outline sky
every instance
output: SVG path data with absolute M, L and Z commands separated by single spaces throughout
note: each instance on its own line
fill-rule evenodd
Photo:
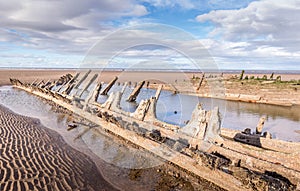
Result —
M 12 0 L 8 1 L 0 0 L 0 67 L 64 68 L 93 67 L 116 68 L 167 69 L 218 69 L 281 70 L 300 70 L 300 0 L 172 0 L 70 0 Z

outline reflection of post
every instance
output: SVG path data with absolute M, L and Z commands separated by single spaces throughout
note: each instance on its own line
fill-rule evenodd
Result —
M 257 125 L 256 130 L 256 134 L 261 134 L 262 132 L 262 131 L 266 118 L 264 115 L 263 117 L 261 117 Z
M 79 95 L 80 98 L 84 92 L 85 91 L 86 91 L 98 76 L 98 74 L 95 74 L 89 82 L 83 89 Z
M 177 94 L 178 92 L 177 88 L 172 84 L 169 84 L 169 85 L 173 90 L 173 94 Z
M 78 88 L 81 84 L 88 76 L 90 74 L 91 70 L 88 70 L 88 72 L 84 74 L 84 75 L 76 85 L 75 88 Z
M 203 74 L 198 85 L 197 90 L 199 90 L 202 84 L 205 77 L 205 73 L 203 73 Z
M 121 91 L 122 95 L 124 93 L 127 86 L 128 82 L 125 82 L 123 87 Z
M 115 77 L 106 87 L 100 94 L 103 95 L 107 95 L 107 94 L 112 87 L 118 79 L 118 78 L 116 75 Z
M 139 81 L 139 85 L 137 85 L 131 94 L 128 98 L 127 101 L 132 102 L 136 100 L 136 98 L 140 92 L 141 89 L 145 83 L 145 81 L 141 81 L 140 83 Z

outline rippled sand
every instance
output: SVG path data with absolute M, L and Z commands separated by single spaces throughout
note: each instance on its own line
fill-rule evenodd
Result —
M 44 127 L 40 124 L 39 120 L 26 117 L 16 114 L 0 105 L 0 190 L 115 190 L 110 184 L 103 179 L 96 166 L 87 156 L 67 145 L 57 133 Z

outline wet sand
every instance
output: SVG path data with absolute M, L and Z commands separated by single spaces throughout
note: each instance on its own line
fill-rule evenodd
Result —
M 117 190 L 103 179 L 95 164 L 89 157 L 67 145 L 59 134 L 42 126 L 39 120 L 19 115 L 0 105 L 0 181 L 0 190 Z

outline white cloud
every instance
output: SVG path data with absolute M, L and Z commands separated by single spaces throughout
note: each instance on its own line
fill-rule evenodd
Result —
M 206 14 L 197 16 L 197 21 L 202 22 L 209 21 L 215 24 L 215 30 L 210 34 L 214 35 L 221 34 L 224 40 L 233 41 L 251 41 L 253 44 L 262 45 L 281 46 L 291 51 L 295 48 L 294 43 L 300 44 L 300 33 L 298 32 L 300 29 L 300 7 L 300 1 L 296 0 L 279 0 L 275 1 L 269 0 L 261 0 L 263 1 L 252 2 L 248 7 L 237 10 L 224 10 L 212 11 Z
M 67 52 L 80 52 L 84 53 L 99 37 L 107 34 L 115 29 L 113 25 L 109 26 L 106 22 L 120 19 L 123 17 L 137 17 L 149 14 L 145 6 L 137 4 L 134 0 L 123 0 L 121 4 L 118 0 L 105 0 L 101 1 L 95 0 L 76 1 L 70 0 L 53 1 L 41 0 L 37 1 L 31 0 L 25 0 L 23 1 L 12 1 L 0 2 L 0 35 L 1 33 L 0 41 L 14 43 L 19 45 L 33 48 Z
M 241 58 L 253 61 L 253 58 L 257 58 L 256 62 L 264 64 L 265 59 L 271 60 L 275 63 L 283 63 L 289 60 L 289 61 L 300 62 L 300 32 L 299 34 L 300 26 L 300 1 L 296 0 L 279 0 L 275 1 L 269 0 L 262 0 L 250 3 L 247 7 L 236 10 L 222 10 L 212 11 L 206 14 L 199 15 L 195 18 L 199 22 L 210 22 L 215 26 L 208 36 L 214 40 L 204 42 L 211 51 L 214 56 L 219 57 L 219 56 L 228 57 L 235 63 L 234 57 L 239 62 Z M 268 68 L 267 62 L 265 67 Z

